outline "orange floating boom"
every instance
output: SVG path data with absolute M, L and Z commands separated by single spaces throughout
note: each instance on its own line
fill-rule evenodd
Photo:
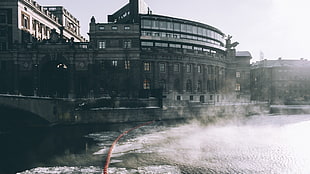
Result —
M 139 125 L 124 132 L 118 136 L 112 144 L 107 155 L 106 161 L 105 164 L 103 171 L 103 174 L 108 174 L 108 169 L 110 162 L 111 157 L 113 149 L 114 149 L 114 147 L 119 140 L 121 138 L 128 133 L 133 130 L 140 128 L 140 127 L 148 125 L 153 123 L 156 121 L 149 121 L 151 122 L 147 122 Z

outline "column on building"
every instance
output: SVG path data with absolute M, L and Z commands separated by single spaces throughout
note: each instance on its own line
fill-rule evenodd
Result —
M 211 70 L 212 68 L 212 90 L 214 94 L 216 91 L 216 68 L 213 64 Z
M 225 78 L 225 68 L 221 67 L 220 70 L 220 89 L 221 93 L 225 92 L 225 84 L 224 86 Z
M 197 93 L 198 91 L 197 89 L 198 85 L 197 87 L 198 83 L 198 66 L 199 65 L 195 64 L 190 65 L 192 66 L 192 73 L 191 71 L 192 80 L 191 78 L 192 84 L 192 88 L 191 92 L 193 93 Z
M 215 90 L 218 94 L 220 91 L 220 68 L 221 67 L 217 66 L 215 68 Z
M 208 70 L 207 65 L 203 64 L 202 66 L 202 70 L 201 70 L 203 74 L 202 77 L 202 93 L 205 93 L 203 94 L 207 93 L 207 89 L 208 77 Z
M 75 77 L 75 61 L 74 63 L 71 59 L 69 66 L 69 85 L 68 94 L 68 98 L 75 98 L 75 79 L 74 81 Z M 73 54 L 73 60 L 75 60 L 75 54 Z
M 14 59 L 13 62 L 13 88 L 14 94 L 19 94 L 20 89 L 19 88 L 19 74 L 20 68 L 18 60 L 18 53 L 14 53 L 16 54 L 13 54 Z
M 152 90 L 160 88 L 159 87 L 159 63 L 161 62 L 155 61 L 151 63 L 152 69 L 151 67 L 152 75 L 151 84 L 151 88 Z
M 186 91 L 185 84 L 186 86 L 186 80 L 184 80 L 186 71 L 186 64 L 184 63 L 180 63 L 180 76 L 179 80 L 181 85 L 180 86 L 180 92 L 183 93 Z
M 172 62 L 168 62 L 167 65 L 167 77 L 166 86 L 166 90 L 169 94 L 170 93 L 173 91 L 173 86 L 174 82 L 172 76 L 173 78 L 174 68 L 174 63 Z
M 36 53 L 32 55 L 32 66 L 33 82 L 33 92 L 34 96 L 37 96 L 38 95 L 39 83 L 39 70 L 38 57 L 37 53 Z

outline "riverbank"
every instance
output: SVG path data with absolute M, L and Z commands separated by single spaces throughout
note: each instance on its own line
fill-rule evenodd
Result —
M 289 115 L 296 114 L 310 114 L 310 105 L 271 105 L 270 108 L 270 113 L 275 114 L 285 114 Z
M 171 106 L 155 107 L 133 108 L 92 108 L 85 110 L 78 110 L 74 112 L 74 118 L 73 122 L 78 124 L 101 123 L 113 123 L 136 122 L 141 122 L 153 120 L 160 120 L 197 119 L 207 120 L 213 118 L 213 117 L 236 116 L 236 115 L 245 116 L 263 114 L 269 113 L 269 106 L 265 103 L 258 104 L 256 103 L 228 103 L 209 105 L 211 104 L 206 104 L 192 103 L 188 102 L 186 105 L 180 106 Z

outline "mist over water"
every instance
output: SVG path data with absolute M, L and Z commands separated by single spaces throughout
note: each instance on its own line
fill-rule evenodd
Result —
M 112 159 L 109 170 L 109 174 L 135 174 L 139 173 L 144 174 L 181 174 L 209 173 L 213 174 L 240 173 L 263 174 L 267 173 L 280 174 L 310 174 L 310 142 L 308 134 L 310 131 L 310 115 L 282 115 L 280 116 L 256 116 L 245 118 L 226 121 L 220 121 L 213 124 L 205 125 L 198 122 L 183 124 L 164 125 L 158 122 L 152 125 L 140 128 L 130 133 L 120 140 L 113 152 Z M 23 174 L 34 173 L 102 173 L 102 165 L 97 162 L 104 163 L 104 159 L 111 144 L 114 140 L 122 131 L 113 131 L 95 132 L 85 136 L 93 139 L 99 142 L 92 149 L 92 153 L 82 158 L 74 158 L 79 160 L 88 159 L 87 163 L 83 163 L 74 166 L 66 165 L 63 161 L 62 166 L 44 167 L 40 167 L 22 172 Z M 75 164 L 67 158 L 67 164 Z M 89 164 L 93 161 L 94 166 Z

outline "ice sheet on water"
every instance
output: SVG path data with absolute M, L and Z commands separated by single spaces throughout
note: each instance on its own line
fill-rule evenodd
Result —
M 102 173 L 102 169 L 99 167 L 90 166 L 88 167 L 72 167 L 65 166 L 61 167 L 40 167 L 29 170 L 23 171 L 25 172 L 17 173 L 18 174 L 100 174 Z
M 40 167 L 25 171 L 17 174 L 101 174 L 102 172 L 102 168 L 98 167 L 91 166 L 89 167 L 72 167 L 64 166 L 62 167 Z M 181 174 L 181 172 L 179 168 L 175 166 L 163 165 L 161 166 L 152 166 L 140 167 L 137 169 L 116 168 L 113 167 L 108 169 L 109 173 L 110 174 Z
M 175 166 L 165 165 L 161 165 L 163 166 L 153 166 L 139 167 L 138 169 L 134 169 L 118 168 L 109 168 L 109 169 L 108 173 L 111 174 L 181 174 L 181 172 L 179 168 Z
M 150 127 L 146 126 L 145 127 L 135 130 L 132 132 L 127 134 L 123 137 L 121 139 L 117 144 L 113 150 L 113 152 L 112 156 L 114 157 L 118 157 L 124 155 L 122 154 L 135 153 L 152 153 L 154 148 L 150 149 L 147 147 L 152 143 L 157 141 L 162 138 L 162 134 L 166 134 L 162 130 L 166 128 L 164 127 L 157 126 L 155 130 L 155 128 L 151 126 Z M 99 150 L 93 153 L 95 155 L 100 155 L 107 154 L 109 149 L 115 138 L 119 136 L 120 132 L 100 132 L 96 133 L 93 133 L 86 136 L 86 137 L 91 138 L 97 141 L 98 141 Z M 156 133 L 159 131 L 161 133 Z
M 175 166 L 163 165 L 161 166 L 152 166 L 142 167 L 138 169 L 138 173 L 143 174 L 181 174 L 181 172 L 179 168 Z
M 94 139 L 95 141 L 104 142 L 110 143 L 114 141 L 114 140 L 119 134 L 119 132 L 108 131 L 106 132 L 102 132 L 89 134 L 85 136 L 85 137 Z

